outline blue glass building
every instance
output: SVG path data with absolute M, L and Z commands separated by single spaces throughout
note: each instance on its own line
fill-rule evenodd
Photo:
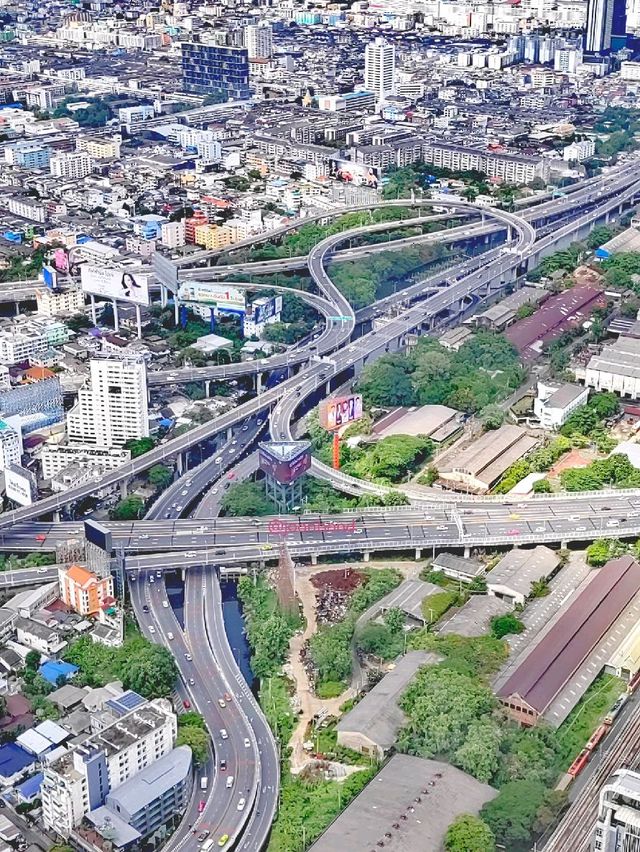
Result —
M 184 91 L 191 93 L 218 96 L 221 102 L 231 100 L 244 100 L 250 98 L 248 53 L 245 48 L 212 45 L 193 42 L 182 44 L 182 66 Z

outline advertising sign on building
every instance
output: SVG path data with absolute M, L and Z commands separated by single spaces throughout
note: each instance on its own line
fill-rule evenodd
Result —
M 311 454 L 310 443 L 306 441 L 292 441 L 290 442 L 277 442 L 263 443 L 259 444 L 259 463 L 261 470 L 281 484 L 289 484 L 304 474 L 311 467 Z
M 180 285 L 178 292 L 178 298 L 184 302 L 193 302 L 206 305 L 217 310 L 244 314 L 246 307 L 246 299 L 244 291 L 232 286 L 225 284 L 194 282 L 185 282 Z
M 362 395 L 350 395 L 345 397 L 331 398 L 322 401 L 319 406 L 319 417 L 321 425 L 328 430 L 334 430 L 342 427 L 361 418 L 363 412 Z
M 346 160 L 332 160 L 330 164 L 330 176 L 345 183 L 349 183 L 355 186 L 365 186 L 377 189 L 380 183 L 380 169 L 362 163 L 358 163 Z
M 15 464 L 10 464 L 4 470 L 6 497 L 22 506 L 31 506 L 37 498 L 37 484 L 35 475 L 30 471 L 23 467 Z
M 282 311 L 282 296 L 277 296 L 261 304 L 254 304 L 253 319 L 257 326 L 264 323 L 272 317 L 279 315 Z
M 147 306 L 149 302 L 148 277 L 144 274 L 134 273 L 123 268 L 105 268 L 93 264 L 85 263 L 80 268 L 82 290 L 86 293 L 102 297 Z
M 52 266 L 47 265 L 43 267 L 42 271 L 44 284 L 50 289 L 56 289 L 57 285 L 57 270 Z

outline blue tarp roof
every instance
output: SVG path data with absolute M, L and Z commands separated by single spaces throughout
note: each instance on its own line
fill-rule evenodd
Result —
M 14 743 L 7 743 L 0 746 L 0 777 L 7 779 L 20 772 L 29 766 L 34 765 L 36 758 Z
M 20 795 L 25 799 L 31 799 L 39 795 L 40 789 L 43 779 L 43 773 L 38 773 L 28 779 L 16 788 Z
M 50 684 L 57 685 L 58 677 L 63 676 L 67 679 L 73 676 L 79 670 L 77 666 L 63 661 L 51 660 L 46 662 L 39 667 L 39 672 Z

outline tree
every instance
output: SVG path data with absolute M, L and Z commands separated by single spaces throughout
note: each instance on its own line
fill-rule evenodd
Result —
M 116 520 L 123 521 L 140 519 L 144 512 L 144 501 L 138 495 L 131 495 L 118 503 L 110 512 L 110 516 L 112 520 Z
M 509 634 L 518 634 L 523 632 L 524 628 L 523 622 L 516 617 L 512 612 L 501 616 L 494 616 L 491 620 L 491 633 L 495 638 L 500 639 Z
M 364 368 L 358 383 L 358 388 L 362 393 L 367 405 L 390 406 L 404 406 L 411 405 L 414 400 L 414 393 L 411 380 L 408 371 L 409 365 L 406 359 L 393 355 L 381 357 L 376 363 Z
M 489 782 L 497 770 L 500 764 L 500 753 L 501 731 L 499 725 L 487 716 L 472 722 L 463 743 L 456 751 L 454 757 L 455 762 L 464 770 L 479 780 L 485 783 Z
M 198 727 L 206 730 L 206 725 L 203 717 L 198 713 L 194 711 L 181 713 L 178 717 L 178 727 Z
M 469 814 L 462 814 L 449 826 L 445 838 L 445 852 L 495 852 L 495 837 L 487 824 L 477 817 Z
M 498 796 L 483 807 L 480 816 L 487 823 L 499 843 L 503 843 L 509 848 L 518 843 L 529 839 L 538 810 L 545 798 L 546 789 L 544 785 L 538 781 L 523 780 L 506 783 L 502 788 Z
M 122 678 L 125 688 L 134 690 L 147 698 L 165 697 L 170 694 L 174 686 L 177 675 L 177 666 L 171 653 L 165 648 L 150 643 L 134 656 L 122 662 Z
M 131 451 L 132 459 L 142 455 L 155 447 L 156 443 L 154 439 L 150 437 L 145 437 L 138 439 L 131 439 L 125 444 L 125 448 Z
M 552 489 L 549 480 L 545 478 L 546 479 L 537 480 L 533 485 L 533 493 L 551 493 Z
M 433 442 L 428 438 L 423 436 L 391 435 L 379 441 L 366 453 L 361 456 L 352 466 L 353 472 L 356 476 L 392 482 L 396 482 L 406 479 L 407 475 L 420 463 L 430 457 L 433 451 Z
M 480 413 L 480 418 L 483 428 L 488 431 L 497 429 L 504 424 L 505 412 L 496 404 L 491 404 L 484 407 Z
M 188 745 L 191 748 L 194 762 L 199 765 L 206 763 L 209 757 L 209 749 L 210 739 L 207 731 L 198 726 L 188 725 L 179 727 L 176 742 L 176 746 Z
M 40 663 L 41 655 L 38 651 L 32 650 L 27 653 L 25 660 L 25 669 L 30 670 L 36 671 L 39 667 Z
M 227 491 L 222 500 L 222 508 L 226 514 L 234 517 L 261 516 L 277 513 L 276 507 L 266 495 L 262 484 L 253 482 L 234 483 Z
M 357 646 L 365 652 L 374 656 L 387 661 L 396 657 L 403 651 L 403 638 L 397 633 L 393 633 L 387 625 L 373 622 L 369 622 L 358 634 L 356 638 Z
M 403 630 L 405 622 L 405 616 L 402 610 L 398 607 L 391 607 L 386 613 L 384 617 L 385 624 L 388 627 L 392 634 L 398 634 Z
M 595 249 L 607 242 L 614 236 L 614 229 L 604 226 L 595 226 L 591 232 L 587 240 L 587 246 L 591 249 Z
M 159 490 L 163 490 L 169 486 L 173 479 L 173 473 L 170 468 L 160 464 L 152 467 L 148 473 L 148 478 L 150 483 Z

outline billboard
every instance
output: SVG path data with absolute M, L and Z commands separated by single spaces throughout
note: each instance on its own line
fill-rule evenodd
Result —
M 50 289 L 56 289 L 57 285 L 57 270 L 52 266 L 47 265 L 42 268 L 43 278 L 44 284 Z
M 362 396 L 358 394 L 344 397 L 330 398 L 322 401 L 319 406 L 319 415 L 320 423 L 325 429 L 330 430 L 338 429 L 361 418 L 363 413 L 363 409 Z
M 380 184 L 380 169 L 368 165 L 347 160 L 332 160 L 330 163 L 330 176 L 342 182 L 349 183 L 356 186 L 365 186 L 377 189 Z
M 112 534 L 110 530 L 98 522 L 91 520 L 84 521 L 84 535 L 87 542 L 94 545 L 107 553 L 111 553 L 113 549 L 112 540 Z
M 162 284 L 173 290 L 178 289 L 178 267 L 170 260 L 157 252 L 152 253 L 152 267 L 158 281 Z
M 246 307 L 245 291 L 227 284 L 205 283 L 194 281 L 181 283 L 178 292 L 178 298 L 184 302 L 192 302 L 207 305 L 219 311 L 235 312 L 244 314 Z
M 37 498 L 37 484 L 35 475 L 30 471 L 20 465 L 10 464 L 4 470 L 6 497 L 22 506 L 31 506 Z
M 82 290 L 86 293 L 106 298 L 113 299 L 146 306 L 149 302 L 148 279 L 146 275 L 131 272 L 124 268 L 106 268 L 85 262 L 80 268 Z
M 279 315 L 282 311 L 282 296 L 278 296 L 269 299 L 265 303 L 252 305 L 253 311 L 253 320 L 257 325 L 262 324 L 272 317 Z
M 260 443 L 259 448 L 259 463 L 260 469 L 281 484 L 289 484 L 304 474 L 311 467 L 311 452 L 310 443 L 306 441 L 294 442 L 272 443 Z

